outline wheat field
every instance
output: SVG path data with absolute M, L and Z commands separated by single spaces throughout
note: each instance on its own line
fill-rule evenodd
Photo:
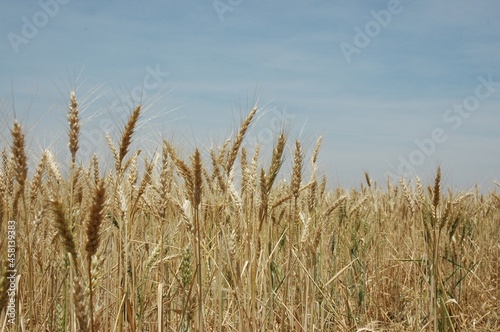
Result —
M 276 137 L 271 159 L 262 158 L 260 147 L 249 151 L 244 146 L 245 135 L 259 112 L 259 107 L 253 108 L 232 136 L 221 147 L 186 150 L 164 138 L 152 158 L 143 157 L 140 150 L 131 150 L 138 121 L 142 114 L 141 105 L 132 110 L 118 141 L 107 140 L 114 162 L 104 167 L 96 154 L 87 161 L 79 157 L 81 116 L 76 95 L 71 92 L 68 107 L 68 144 L 70 160 L 56 160 L 54 151 L 44 150 L 39 160 L 30 160 L 31 152 L 27 151 L 24 125 L 16 121 L 11 125 L 9 148 L 2 151 L 0 170 L 0 321 L 1 331 L 470 331 L 500 331 L 500 195 L 495 191 L 485 194 L 476 189 L 470 192 L 453 192 L 444 186 L 439 167 L 431 184 L 416 178 L 378 184 L 366 173 L 358 188 L 330 188 L 327 175 L 317 173 L 317 162 L 321 155 L 321 138 L 310 153 L 306 153 L 301 143 L 284 132 Z

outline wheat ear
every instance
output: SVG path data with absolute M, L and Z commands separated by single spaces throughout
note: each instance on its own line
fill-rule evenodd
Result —
M 15 120 L 11 133 L 13 140 L 11 149 L 14 160 L 14 172 L 17 180 L 20 186 L 21 190 L 24 188 L 27 176 L 27 158 L 25 152 L 25 137 L 23 132 L 21 126 L 17 120 Z
M 227 158 L 226 165 L 226 173 L 228 176 L 232 169 L 232 168 L 245 135 L 257 111 L 257 107 L 254 107 L 242 124 Z
M 286 135 L 282 132 L 279 137 L 277 144 L 274 149 L 272 159 L 268 173 L 267 184 L 266 188 L 268 193 L 270 192 L 279 171 L 282 165 L 283 161 L 282 157 L 284 149 L 286 142 Z
M 196 207 L 201 203 L 202 183 L 202 167 L 200 151 L 197 148 L 194 153 L 192 162 L 193 164 L 193 178 L 194 182 L 193 195 L 193 206 Z
M 120 167 L 125 156 L 128 152 L 131 142 L 132 137 L 134 133 L 137 122 L 140 115 L 141 109 L 141 104 L 135 108 L 130 117 L 126 125 L 122 134 L 118 158 Z
M 302 159 L 303 159 L 300 141 L 296 140 L 296 147 L 294 157 L 294 162 L 292 171 L 291 190 L 293 196 L 296 200 L 299 197 L 300 187 L 302 176 Z
M 76 98 L 75 92 L 72 91 L 70 94 L 70 100 L 71 104 L 70 104 L 68 113 L 69 131 L 69 147 L 71 155 L 71 159 L 72 163 L 75 163 L 76 154 L 79 148 L 79 142 L 80 124 L 78 104 Z
M 62 239 L 63 246 L 67 253 L 69 253 L 74 264 L 75 270 L 77 275 L 79 275 L 79 271 L 77 263 L 77 256 L 76 247 L 73 235 L 69 229 L 68 224 L 66 218 L 64 214 L 64 209 L 61 202 L 54 200 L 50 201 L 51 207 L 52 212 L 54 217 L 53 222 L 54 222 L 54 226 Z
M 432 213 L 433 225 L 437 222 L 438 214 L 437 216 L 437 211 L 440 200 L 441 191 L 440 190 L 441 175 L 441 171 L 440 167 L 438 167 L 433 189 L 432 194 L 432 207 L 433 205 Z
M 104 179 L 100 179 L 94 191 L 94 195 L 92 204 L 87 222 L 87 242 L 85 248 L 87 252 L 89 260 L 97 251 L 98 247 L 100 243 L 100 229 L 103 219 L 103 210 L 105 202 L 105 184 Z
M 368 188 L 371 188 L 372 181 L 371 180 L 368 172 L 365 171 L 364 173 L 366 184 L 367 182 Z
M 194 184 L 193 175 L 191 170 L 189 166 L 181 159 L 177 155 L 175 149 L 171 145 L 171 144 L 167 142 L 167 149 L 180 173 L 185 182 L 186 189 L 187 195 L 191 200 L 193 198 L 194 188 Z
M 42 187 L 43 179 L 43 174 L 45 170 L 46 164 L 46 153 L 44 152 L 41 157 L 41 159 L 36 169 L 31 181 L 30 186 L 30 194 L 31 212 L 33 212 L 36 206 L 36 200 L 38 196 L 39 192 L 43 190 L 43 185 Z
M 212 148 L 210 150 L 210 154 L 212 162 L 212 179 L 217 179 L 217 183 L 218 183 L 223 192 L 225 192 L 227 188 L 226 184 L 222 176 L 219 165 L 219 160 L 215 154 L 215 152 Z

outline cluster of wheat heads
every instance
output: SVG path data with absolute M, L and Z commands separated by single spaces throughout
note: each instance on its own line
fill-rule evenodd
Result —
M 24 132 L 18 121 L 12 126 L 10 148 L 3 151 L 0 169 L 0 231 L 3 239 L 9 219 L 17 222 L 17 258 L 16 325 L 8 324 L 6 318 L 7 289 L 6 242 L 1 241 L 0 318 L 2 331 L 255 331 L 396 331 L 419 330 L 450 331 L 499 331 L 500 263 L 500 196 L 493 191 L 486 195 L 476 191 L 464 193 L 443 190 L 440 169 L 432 186 L 426 187 L 418 180 L 380 186 L 367 175 L 359 189 L 328 189 L 325 176 L 317 176 L 317 162 L 321 139 L 308 159 L 300 141 L 290 142 L 284 132 L 278 135 L 268 163 L 260 154 L 260 146 L 249 152 L 242 143 L 258 111 L 257 107 L 251 110 L 234 137 L 217 148 L 197 149 L 186 157 L 171 141 L 163 140 L 154 158 L 142 158 L 139 151 L 129 151 L 142 110 L 140 106 L 133 109 L 117 143 L 107 137 L 115 164 L 103 171 L 96 154 L 89 160 L 78 162 L 80 118 L 76 96 L 72 92 L 68 110 L 70 159 L 68 170 L 63 169 L 50 151 L 44 151 L 33 169 L 29 171 Z M 282 168 L 288 150 L 292 164 Z

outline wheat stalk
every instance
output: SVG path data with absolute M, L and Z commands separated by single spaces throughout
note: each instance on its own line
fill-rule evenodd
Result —
M 16 119 L 11 130 L 12 142 L 11 150 L 12 154 L 14 175 L 19 185 L 19 186 L 16 192 L 15 191 L 12 212 L 14 218 L 21 218 L 19 208 L 19 201 L 22 199 L 24 214 L 24 218 L 25 236 L 25 240 L 28 257 L 32 257 L 31 236 L 31 228 L 28 221 L 28 214 L 27 203 L 24 195 L 28 172 L 27 159 L 25 148 L 25 136 L 22 130 L 21 126 Z M 28 292 L 33 299 L 35 295 L 33 269 L 33 263 L 30 258 L 27 265 L 28 281 Z M 33 320 L 37 320 L 37 313 L 33 304 L 29 305 L 28 314 Z M 14 190 L 13 184 L 10 189 Z
M 87 252 L 87 270 L 89 282 L 89 305 L 91 330 L 94 331 L 94 310 L 93 295 L 92 272 L 91 265 L 92 267 L 92 256 L 96 254 L 98 248 L 100 243 L 100 229 L 103 219 L 103 210 L 105 202 L 105 183 L 103 178 L 98 183 L 94 191 L 94 195 L 89 216 L 87 220 L 87 242 L 85 248 Z
M 203 330 L 203 298 L 202 287 L 201 244 L 201 231 L 199 207 L 201 202 L 202 190 L 202 166 L 200 153 L 197 148 L 192 158 L 192 175 L 193 181 L 192 204 L 194 211 L 194 225 L 196 244 L 195 256 L 197 265 L 198 298 L 197 326 L 198 330 Z

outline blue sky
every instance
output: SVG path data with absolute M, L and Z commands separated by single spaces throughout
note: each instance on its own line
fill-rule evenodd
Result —
M 230 0 L 214 1 L 110 1 L 42 0 L 38 1 L 1 1 L 0 6 L 0 69 L 0 147 L 6 145 L 9 139 L 7 131 L 16 115 L 28 130 L 29 147 L 35 156 L 43 148 L 52 147 L 61 159 L 66 157 L 66 109 L 70 90 L 76 89 L 83 117 L 81 162 L 86 163 L 92 150 L 105 152 L 104 130 L 116 138 L 133 104 L 142 102 L 146 108 L 136 144 L 153 151 L 164 136 L 190 153 L 195 145 L 205 149 L 219 145 L 236 130 L 242 118 L 257 101 L 262 108 L 258 121 L 248 135 L 247 147 L 252 149 L 257 141 L 269 149 L 281 128 L 286 128 L 291 141 L 301 139 L 310 155 L 318 135 L 323 137 L 319 171 L 327 173 L 332 185 L 359 186 L 365 170 L 381 184 L 388 177 L 419 175 L 430 183 L 438 164 L 442 167 L 447 185 L 464 190 L 477 183 L 484 189 L 494 188 L 493 180 L 500 181 L 500 21 L 500 2 L 492 0 L 477 2 L 460 0 L 426 1 L 323 1 L 305 0 L 271 1 Z

